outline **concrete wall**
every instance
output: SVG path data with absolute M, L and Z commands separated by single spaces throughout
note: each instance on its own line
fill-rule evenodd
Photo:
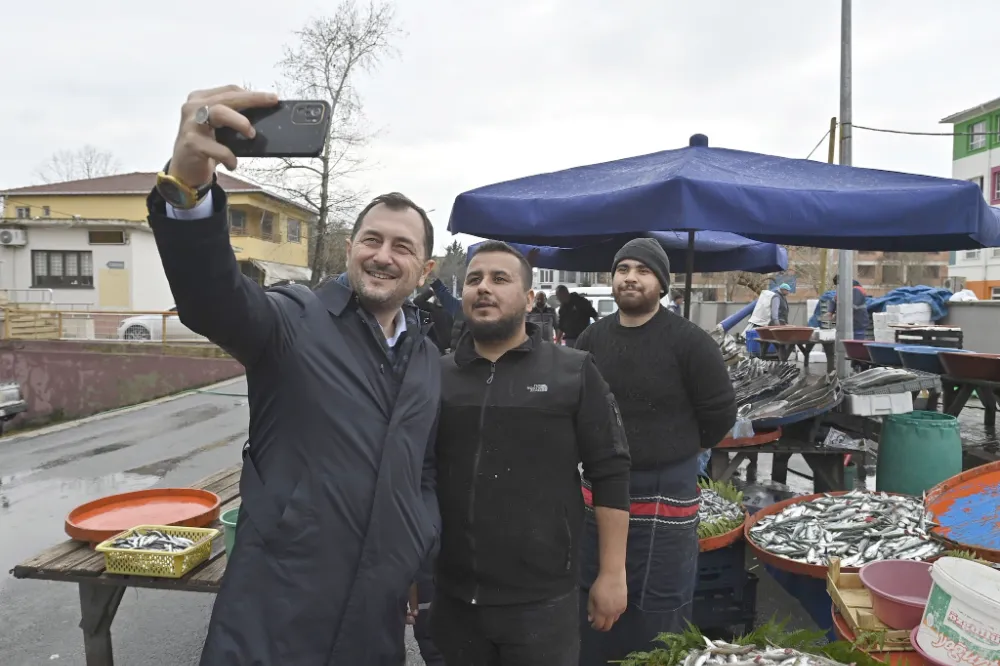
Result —
M 749 301 L 744 302 L 693 302 L 691 310 L 692 321 L 696 322 L 703 329 L 710 330 L 727 317 L 735 313 L 747 305 Z M 808 319 L 805 302 L 789 302 L 789 325 L 805 326 Z M 735 333 L 742 330 L 746 325 L 749 319 L 748 317 L 729 331 Z
M 996 335 L 1000 327 L 1000 301 L 980 301 L 965 303 L 949 303 L 949 313 L 940 323 L 963 328 L 963 345 L 965 349 L 986 353 L 1000 353 L 1000 336 Z
M 0 341 L 0 381 L 17 381 L 30 408 L 5 426 L 13 428 L 84 417 L 108 410 L 135 404 L 238 376 L 244 372 L 242 366 L 213 345 L 161 345 L 153 343 L 109 343 L 74 341 L 10 341 Z
M 131 309 L 135 311 L 166 311 L 175 305 L 171 291 L 165 275 L 155 241 L 152 233 L 132 232 L 129 237 L 132 250 L 132 271 L 131 276 L 132 304 Z

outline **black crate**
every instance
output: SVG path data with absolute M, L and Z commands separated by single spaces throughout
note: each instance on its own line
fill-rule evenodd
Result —
M 698 577 L 695 594 L 721 591 L 728 594 L 734 594 L 738 599 L 746 579 L 745 562 L 745 543 L 742 539 L 725 548 L 699 553 L 698 568 Z
M 946 348 L 963 349 L 963 333 L 961 329 L 923 328 L 915 327 L 913 328 L 897 328 L 895 334 L 896 344 L 929 346 Z
M 753 630 L 755 624 L 758 577 L 751 573 L 746 573 L 743 584 L 739 589 L 739 594 L 727 594 L 722 591 L 708 592 L 696 592 L 693 603 L 692 622 L 696 627 L 717 629 L 738 626 L 742 626 L 742 634 L 747 634 Z

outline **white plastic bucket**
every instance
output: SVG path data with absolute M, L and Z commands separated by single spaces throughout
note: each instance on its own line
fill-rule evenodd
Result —
M 930 570 L 933 584 L 916 636 L 920 649 L 928 656 L 941 663 L 956 666 L 995 666 L 1000 664 L 1000 571 L 967 559 L 947 557 L 935 562 Z

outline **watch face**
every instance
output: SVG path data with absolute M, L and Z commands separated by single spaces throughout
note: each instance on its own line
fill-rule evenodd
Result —
M 177 207 L 184 208 L 188 207 L 190 203 L 187 194 L 174 183 L 169 180 L 164 179 L 159 182 L 158 189 L 165 201 Z

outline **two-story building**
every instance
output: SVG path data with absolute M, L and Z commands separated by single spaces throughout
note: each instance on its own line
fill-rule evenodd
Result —
M 172 299 L 146 218 L 146 198 L 155 183 L 156 173 L 132 173 L 91 179 L 18 188 L 0 192 L 4 204 L 0 213 L 0 288 L 13 292 L 30 289 L 50 289 L 55 304 L 72 304 L 102 309 L 163 311 L 172 305 Z M 284 280 L 307 281 L 311 273 L 308 267 L 308 234 L 313 212 L 251 183 L 220 172 L 219 183 L 228 193 L 231 244 L 244 274 L 264 285 Z
M 993 100 L 951 115 L 941 120 L 942 124 L 952 125 L 954 129 L 952 176 L 957 179 L 970 180 L 978 185 L 988 203 L 995 206 L 1000 204 L 1000 97 Z M 952 252 L 949 264 L 949 285 L 955 292 L 963 288 L 971 290 L 982 300 L 1000 300 L 1000 247 L 987 249 Z

